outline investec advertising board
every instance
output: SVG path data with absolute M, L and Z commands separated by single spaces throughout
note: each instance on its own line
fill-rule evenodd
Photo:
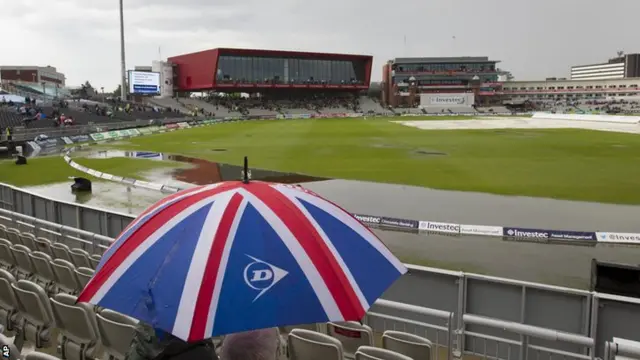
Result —
M 155 72 L 129 71 L 129 92 L 133 94 L 160 94 L 160 73 Z
M 435 106 L 441 107 L 452 106 L 470 106 L 474 104 L 474 93 L 454 93 L 444 94 L 420 94 L 420 104 L 422 107 Z

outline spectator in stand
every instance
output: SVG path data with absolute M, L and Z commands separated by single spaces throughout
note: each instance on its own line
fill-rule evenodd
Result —
M 220 360 L 277 360 L 280 352 L 282 341 L 280 334 L 277 328 L 264 329 L 244 332 L 227 335 L 224 339 L 220 351 Z
M 155 360 L 159 359 L 166 360 L 217 360 L 214 344 L 209 340 L 204 340 L 193 343 L 188 343 L 162 330 L 156 329 L 145 323 L 139 323 L 136 329 L 134 337 L 129 350 L 125 356 L 125 360 Z

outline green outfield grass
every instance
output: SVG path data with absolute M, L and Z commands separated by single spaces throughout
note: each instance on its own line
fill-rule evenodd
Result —
M 240 165 L 244 155 L 249 156 L 250 164 L 255 167 L 330 177 L 405 184 L 444 189 L 615 203 L 640 204 L 640 135 L 580 130 L 479 130 L 429 131 L 412 128 L 382 120 L 336 119 L 319 119 L 299 121 L 265 121 L 222 124 L 136 138 L 113 146 L 117 148 L 182 154 Z M 418 152 L 441 153 L 445 155 L 425 155 Z
M 68 177 L 73 176 L 80 176 L 94 180 L 90 175 L 80 172 L 72 168 L 59 156 L 54 156 L 50 157 L 34 158 L 28 160 L 28 166 L 16 166 L 13 161 L 6 160 L 0 162 L 0 183 L 6 183 L 18 186 L 29 186 L 42 185 L 67 181 Z M 172 162 L 156 161 L 145 159 L 113 158 L 105 159 L 73 158 L 77 163 L 104 172 L 132 178 L 141 179 L 140 174 L 146 171 L 158 168 L 175 167 L 181 166 L 180 164 Z

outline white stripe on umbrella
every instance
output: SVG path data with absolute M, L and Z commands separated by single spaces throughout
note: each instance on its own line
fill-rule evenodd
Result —
M 198 194 L 202 192 L 212 190 L 219 185 L 219 183 L 200 187 L 196 190 L 189 189 L 184 191 L 181 195 L 174 197 L 169 196 L 163 199 L 146 210 L 129 224 L 121 233 L 118 237 L 109 247 L 105 252 L 96 270 L 96 272 L 100 270 L 102 266 L 114 253 L 116 248 L 120 246 L 130 238 L 133 232 L 129 233 L 126 237 L 124 235 L 136 226 L 147 221 L 165 208 L 184 199 Z
M 328 318 L 336 321 L 345 320 L 336 302 L 319 272 L 299 242 L 294 236 L 290 230 L 274 212 L 256 196 L 243 189 L 238 190 L 246 197 L 249 202 L 271 226 L 276 233 L 280 238 L 293 256 L 309 282 L 323 309 Z
M 214 196 L 215 200 L 208 213 L 204 221 L 200 232 L 198 241 L 194 250 L 182 291 L 178 309 L 173 327 L 172 333 L 178 337 L 183 339 L 187 339 L 191 329 L 196 303 L 202 282 L 206 266 L 215 236 L 218 230 L 222 216 L 231 198 L 237 192 L 232 190 Z
M 279 191 L 295 197 L 310 203 L 336 218 L 356 232 L 363 238 L 390 262 L 399 272 L 403 274 L 407 272 L 405 265 L 391 253 L 391 252 L 372 232 L 349 214 L 343 211 L 336 211 L 337 207 L 315 196 L 282 184 L 278 184 L 273 186 Z
M 341 256 L 324 231 L 310 213 L 300 202 L 296 197 L 292 196 L 285 192 L 281 191 L 279 192 L 291 201 L 307 218 L 326 245 L 340 266 L 359 300 L 361 305 L 366 311 L 370 306 L 358 284 Z
M 169 231 L 185 219 L 203 207 L 214 201 L 217 198 L 214 196 L 205 198 L 183 210 L 164 224 L 142 242 L 135 250 L 131 252 L 119 266 L 113 271 L 109 277 L 96 292 L 89 302 L 95 304 L 99 303 L 103 298 L 111 289 L 114 285 L 131 266 L 150 248 Z
M 215 323 L 215 316 L 217 312 L 218 305 L 223 284 L 224 277 L 226 273 L 229 256 L 231 250 L 234 242 L 240 221 L 247 205 L 246 199 L 243 199 L 238 209 L 228 234 L 220 263 L 220 267 L 217 275 L 211 303 L 208 314 L 208 319 L 205 330 L 205 336 L 212 336 L 213 330 Z

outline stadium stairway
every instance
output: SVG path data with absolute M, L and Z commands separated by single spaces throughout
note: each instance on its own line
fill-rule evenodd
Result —
M 375 100 L 367 96 L 361 96 L 359 101 L 360 111 L 364 113 L 381 113 L 390 112 L 387 110 Z
M 76 303 L 77 295 L 89 281 L 102 255 L 104 248 L 92 247 L 93 254 L 79 248 L 72 248 L 50 231 L 18 228 L 16 224 L 4 217 L 0 217 L 0 333 L 0 345 L 8 347 L 13 353 L 9 359 L 55 359 L 59 358 L 73 360 L 98 359 L 123 360 L 133 338 L 138 321 L 117 312 L 84 303 Z M 444 345 L 410 333 L 388 330 L 381 334 L 375 333 L 371 327 L 355 322 L 331 323 L 279 327 L 282 340 L 277 359 L 314 360 L 375 359 L 404 360 L 419 359 L 430 360 L 435 353 L 440 356 Z M 214 344 L 218 347 L 223 339 L 214 337 Z
M 197 99 L 191 98 L 182 98 L 178 100 L 178 101 L 186 107 L 196 107 L 200 109 L 202 109 L 207 112 L 211 112 L 217 114 L 219 113 L 221 109 L 216 109 L 216 106 L 213 105 L 205 101 Z
M 169 108 L 177 110 L 185 114 L 189 114 L 191 111 L 175 99 L 173 98 L 151 98 L 147 100 L 149 105 L 153 106 L 157 106 L 165 108 Z

